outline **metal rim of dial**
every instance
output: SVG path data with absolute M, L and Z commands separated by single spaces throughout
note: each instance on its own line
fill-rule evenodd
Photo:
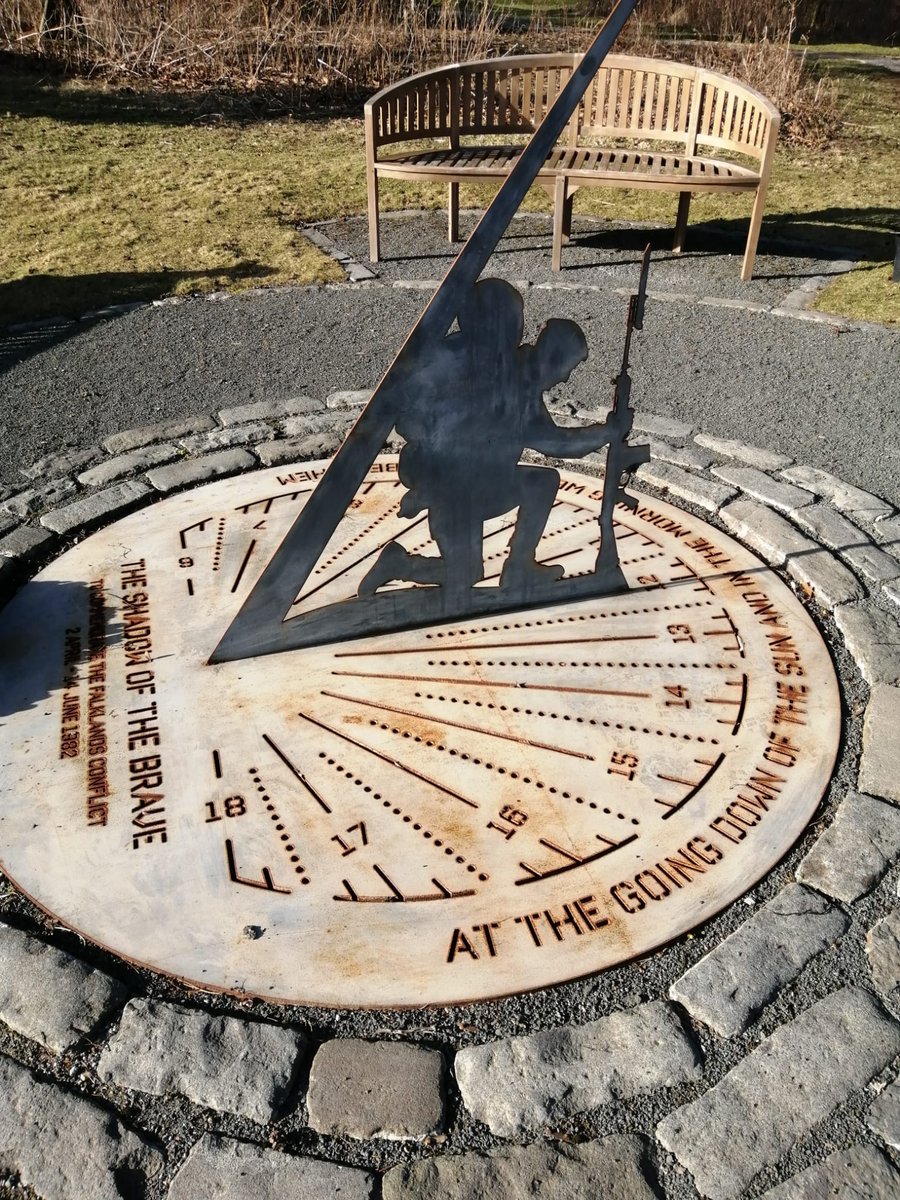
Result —
M 209 654 L 327 465 L 304 463 L 207 484 L 127 516 L 72 547 L 26 585 L 0 615 L 0 658 L 8 665 L 0 689 L 0 861 L 9 877 L 41 907 L 86 937 L 127 959 L 200 986 L 289 1003 L 360 1007 L 399 1007 L 489 999 L 581 977 L 663 945 L 727 906 L 770 870 L 805 829 L 831 776 L 841 730 L 837 686 L 827 647 L 802 605 L 772 571 L 731 538 L 692 515 L 652 498 L 617 514 L 617 539 L 629 593 L 209 666 Z M 396 461 L 379 458 L 295 606 L 298 614 L 351 596 L 372 555 L 391 536 L 428 554 L 428 530 L 397 517 Z M 597 480 L 566 471 L 538 556 L 578 573 L 592 562 L 602 492 Z M 510 533 L 502 520 L 485 529 L 486 576 L 498 575 Z

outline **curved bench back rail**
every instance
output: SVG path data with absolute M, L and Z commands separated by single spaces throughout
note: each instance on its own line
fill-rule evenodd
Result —
M 740 82 L 692 65 L 625 55 L 608 55 L 575 111 L 560 146 L 575 149 L 595 140 L 666 143 L 683 158 L 660 161 L 649 176 L 637 156 L 617 160 L 615 180 L 606 161 L 596 157 L 588 169 L 580 159 L 575 179 L 572 163 L 560 155 L 551 156 L 537 183 L 554 190 L 571 213 L 571 192 L 582 186 L 650 186 L 680 193 L 675 249 L 680 249 L 692 190 L 756 190 L 756 199 L 742 277 L 749 279 L 780 116 L 767 98 Z M 478 139 L 529 135 L 537 128 L 582 59 L 580 54 L 555 53 L 504 57 L 450 65 L 411 77 L 381 90 L 365 106 L 370 235 L 373 262 L 378 259 L 378 175 L 444 180 L 450 184 L 450 237 L 455 241 L 458 183 L 466 177 L 500 178 L 509 171 L 513 155 L 484 146 L 484 154 L 459 158 L 423 153 L 416 159 L 378 151 L 404 142 L 446 139 L 447 150 L 455 151 Z M 685 164 L 710 150 L 745 156 L 759 165 L 721 173 L 716 162 Z M 558 211 L 554 242 L 554 265 L 559 266 L 559 246 L 567 234 L 568 215 Z

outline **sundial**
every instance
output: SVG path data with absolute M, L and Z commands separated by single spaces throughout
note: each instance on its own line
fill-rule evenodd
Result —
M 573 322 L 551 321 L 531 344 L 522 341 L 522 299 L 508 283 L 476 279 L 494 243 L 578 99 L 578 77 L 550 112 L 334 460 L 255 472 L 198 488 L 133 513 L 71 547 L 25 586 L 0 615 L 0 862 L 12 881 L 56 918 L 121 956 L 200 986 L 293 1003 L 383 1007 L 471 1001 L 515 993 L 586 975 L 663 945 L 734 901 L 781 858 L 807 825 L 831 774 L 839 738 L 839 703 L 832 663 L 815 625 L 787 586 L 743 546 L 692 514 L 625 490 L 626 473 L 647 454 L 627 442 L 631 426 L 628 362 L 631 331 L 642 326 L 647 261 L 629 311 L 625 357 L 607 421 L 574 429 L 556 426 L 542 397 L 583 363 L 588 348 Z M 606 481 L 521 457 L 526 448 L 557 458 L 606 449 Z M 581 68 L 589 80 L 624 19 L 621 4 Z M 405 440 L 398 457 L 378 453 L 392 428 Z

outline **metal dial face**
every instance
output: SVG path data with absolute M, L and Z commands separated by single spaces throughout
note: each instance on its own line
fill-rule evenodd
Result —
M 290 1002 L 359 1007 L 461 1002 L 518 992 L 584 975 L 659 946 L 711 916 L 753 885 L 788 849 L 808 822 L 830 777 L 839 738 L 839 702 L 833 668 L 819 633 L 789 589 L 747 550 L 703 521 L 657 500 L 642 499 L 635 514 L 621 508 L 615 531 L 631 592 L 210 666 L 210 654 L 326 466 L 304 463 L 211 484 L 134 513 L 76 545 L 28 584 L 0 615 L 0 797 L 0 860 L 9 877 L 55 917 L 124 957 L 198 984 Z M 400 519 L 396 462 L 378 459 L 291 613 L 299 614 L 349 597 L 387 539 L 432 553 L 426 522 Z M 594 563 L 601 492 L 597 480 L 566 472 L 538 554 L 576 574 Z M 485 576 L 499 575 L 509 537 L 509 517 L 486 529 Z

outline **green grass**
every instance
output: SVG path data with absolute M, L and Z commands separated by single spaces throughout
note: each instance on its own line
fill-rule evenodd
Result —
M 237 290 L 266 284 L 307 283 L 342 278 L 338 267 L 297 232 L 296 224 L 365 211 L 363 137 L 360 119 L 226 119 L 212 112 L 210 100 L 120 93 L 96 84 L 42 82 L 22 73 L 5 73 L 0 90 L 0 326 L 63 313 L 74 315 L 112 303 L 221 289 Z M 849 246 L 866 261 L 861 268 L 827 288 L 816 300 L 820 310 L 900 324 L 900 286 L 889 283 L 900 159 L 900 77 L 830 62 L 827 68 L 839 83 L 848 121 L 836 146 L 822 153 L 779 149 L 763 231 L 822 245 Z M 675 200 L 672 195 L 584 189 L 576 198 L 576 212 L 673 224 Z M 742 197 L 694 197 L 691 221 L 718 220 L 745 231 L 750 202 Z M 443 188 L 394 182 L 383 186 L 384 207 L 439 206 L 444 200 Z M 490 198 L 490 190 L 463 188 L 463 203 L 480 206 Z M 525 206 L 548 210 L 547 195 L 535 189 Z

